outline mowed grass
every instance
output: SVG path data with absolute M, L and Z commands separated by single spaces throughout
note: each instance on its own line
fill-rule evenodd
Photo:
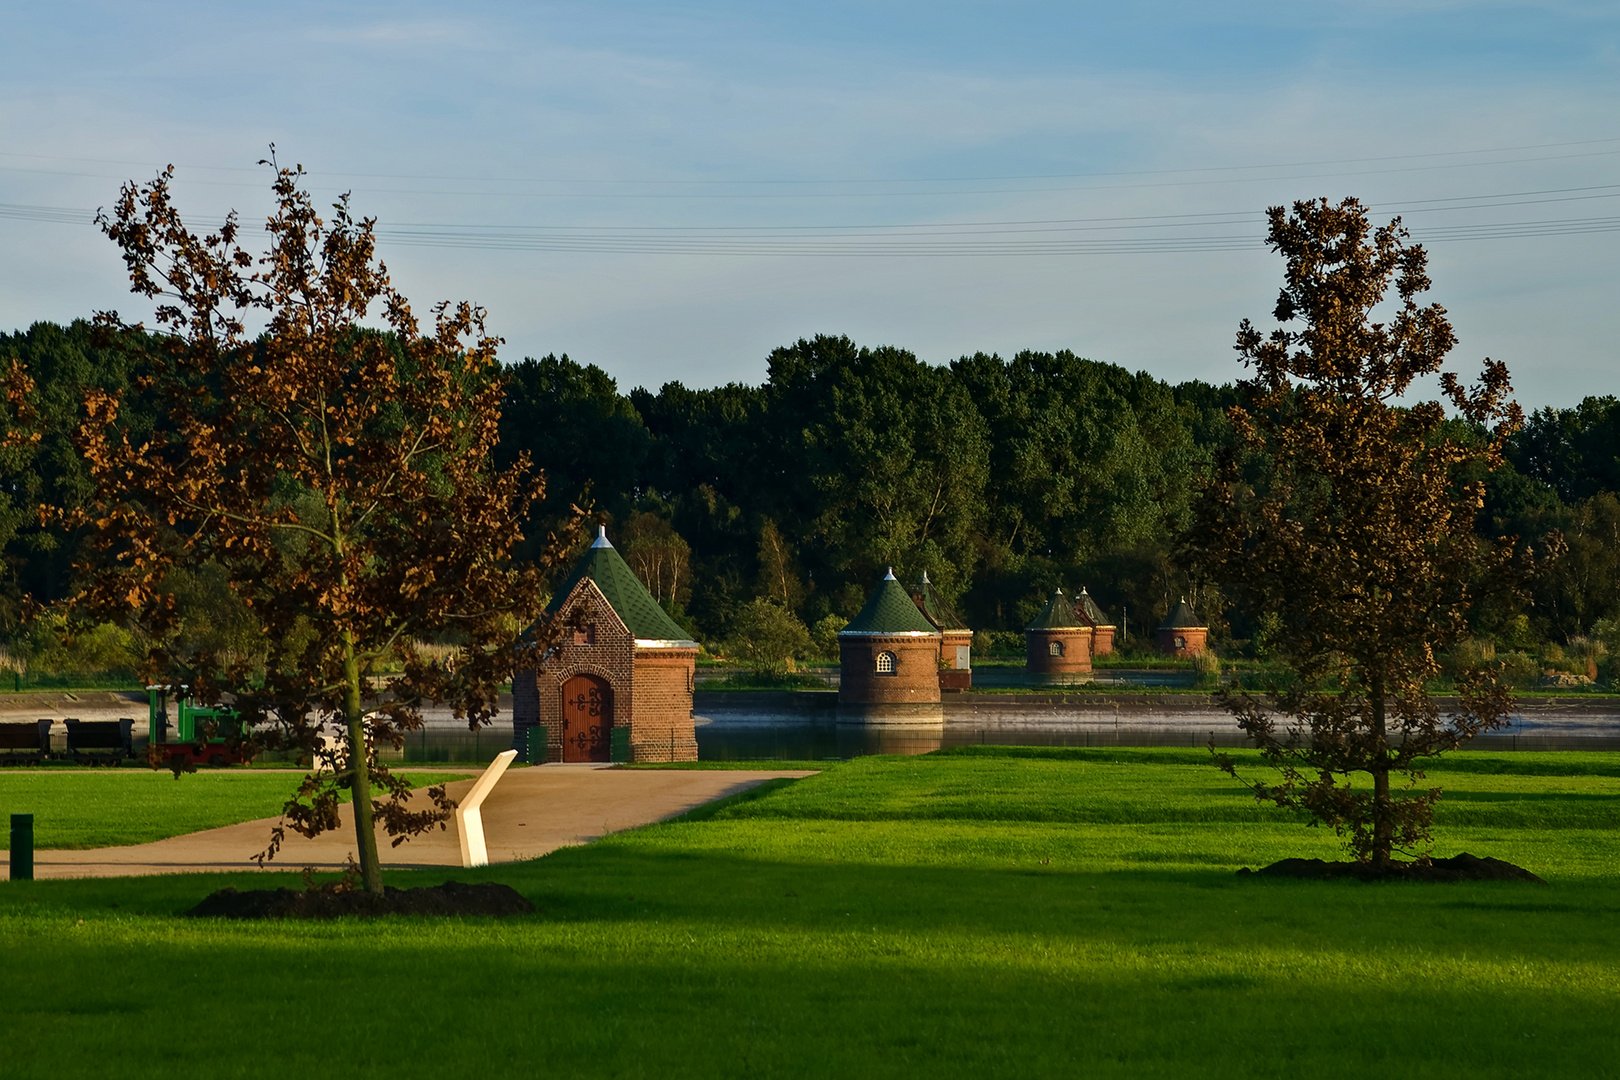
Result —
M 0 771 L 0 821 L 8 822 L 11 813 L 33 813 L 36 849 L 85 849 L 136 844 L 277 815 L 300 783 L 303 772 L 246 770 L 203 770 L 176 779 L 171 772 L 129 768 L 57 769 L 12 768 Z M 471 774 L 397 770 L 414 788 L 469 778 Z M 10 848 L 8 827 L 0 833 L 0 851 Z
M 679 819 L 522 864 L 452 874 L 391 874 L 394 885 L 493 879 L 513 884 L 542 909 L 529 919 L 236 924 L 175 917 L 213 887 L 297 881 L 287 874 L 0 884 L 0 1039 L 8 1076 L 283 1076 L 334 1072 L 343 1053 L 363 1076 L 463 1074 L 635 1077 L 890 1076 L 1611 1076 L 1620 1044 L 1620 760 L 1604 755 L 1461 754 L 1430 775 L 1450 792 L 1439 849 L 1510 858 L 1544 875 L 1550 884 L 1373 885 L 1254 880 L 1233 871 L 1290 855 L 1336 855 L 1335 837 L 1262 809 L 1194 752 L 979 749 L 920 757 L 859 759 L 802 781 L 778 782 Z

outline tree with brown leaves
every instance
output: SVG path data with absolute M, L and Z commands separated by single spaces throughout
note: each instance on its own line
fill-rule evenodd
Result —
M 425 334 L 375 252 L 374 219 L 355 219 L 345 195 L 324 220 L 302 186 L 303 172 L 270 163 L 277 209 L 267 220 L 268 252 L 257 260 L 244 249 L 236 214 L 203 238 L 187 229 L 171 200 L 172 167 L 142 186 L 128 185 L 98 224 L 121 249 L 136 293 L 157 301 L 154 334 L 136 333 L 114 313 L 97 316 L 110 339 L 142 351 L 134 392 L 155 405 L 160 422 L 149 438 L 136 438 L 120 423 L 120 395 L 93 391 L 78 439 L 98 494 L 76 521 L 93 539 L 83 610 L 134 625 L 152 644 L 143 675 L 212 702 L 228 693 L 274 744 L 300 747 L 322 759 L 284 809 L 284 824 L 309 837 L 336 826 L 342 789 L 352 796 L 359 867 L 366 890 L 382 890 L 374 826 L 382 824 L 395 843 L 445 822 L 453 806 L 441 788 L 431 789 L 432 807 L 407 809 L 407 786 L 378 760 L 377 751 L 422 724 L 421 704 L 446 702 L 475 728 L 496 714 L 499 687 L 514 667 L 520 634 L 540 615 L 541 573 L 510 558 L 528 505 L 543 493 L 525 458 L 503 473 L 491 467 L 503 390 L 496 346 L 476 306 L 439 304 Z M 179 648 L 175 577 L 205 570 L 258 620 L 263 649 L 254 655 Z M 438 662 L 417 647 L 424 641 L 457 646 L 452 663 Z M 273 857 L 285 835 L 279 826 L 263 858 Z
M 1505 441 L 1522 423 L 1504 364 L 1488 360 L 1472 389 L 1440 367 L 1456 340 L 1441 306 L 1417 304 L 1430 285 L 1423 247 L 1409 244 L 1399 219 L 1374 230 L 1362 203 L 1349 199 L 1270 208 L 1268 244 L 1286 260 L 1285 281 L 1274 312 L 1279 327 L 1266 336 L 1244 319 L 1235 348 L 1255 375 L 1239 384 L 1244 404 L 1229 410 L 1240 448 L 1220 459 L 1198 498 L 1183 550 L 1190 563 L 1234 593 L 1252 617 L 1273 617 L 1275 653 L 1293 668 L 1298 681 L 1263 698 L 1229 694 L 1225 702 L 1281 779 L 1249 784 L 1258 799 L 1305 811 L 1343 836 L 1356 859 L 1387 863 L 1398 851 L 1426 858 L 1438 788 L 1418 789 L 1422 761 L 1506 722 L 1512 699 L 1495 671 L 1486 667 L 1458 678 L 1458 707 L 1443 717 L 1425 685 L 1440 672 L 1435 655 L 1467 636 L 1469 607 L 1488 591 L 1514 591 L 1525 567 L 1511 537 L 1483 545 L 1474 532 L 1485 494 L 1479 466 L 1496 467 Z M 1456 419 L 1437 401 L 1406 404 L 1416 380 L 1435 375 Z M 1393 282 L 1396 295 L 1384 321 L 1374 321 Z M 1216 755 L 1219 766 L 1237 776 L 1231 756 Z

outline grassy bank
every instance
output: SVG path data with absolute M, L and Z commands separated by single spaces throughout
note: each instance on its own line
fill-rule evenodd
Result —
M 11 813 L 35 814 L 35 842 L 38 849 L 83 849 L 137 844 L 276 815 L 298 785 L 301 773 L 252 770 L 207 770 L 175 779 L 171 773 L 140 769 L 17 768 L 0 771 L 0 814 L 7 822 Z M 415 788 L 469 778 L 468 774 L 399 770 Z M 9 847 L 9 830 L 0 833 L 0 850 Z
M 1335 855 L 1334 837 L 1261 809 L 1192 751 L 975 749 L 908 759 L 863 758 L 658 825 L 526 863 L 452 875 L 512 883 L 542 909 L 525 920 L 239 925 L 188 922 L 171 914 L 217 886 L 293 879 L 261 875 L 0 884 L 0 1028 L 10 1076 L 49 1077 L 75 1073 L 271 1076 L 335 1070 L 326 1055 L 350 1046 L 364 1075 L 536 1071 L 565 1076 L 1435 1076 L 1610 1075 L 1620 1038 L 1620 758 L 1597 754 L 1473 754 L 1438 767 L 1431 778 L 1448 789 L 1439 855 L 1465 850 L 1512 859 L 1546 876 L 1550 885 L 1378 886 L 1238 879 L 1232 871 L 1292 854 Z M 226 1016 L 263 1029 L 264 1038 L 195 1037 L 197 1016 Z M 448 875 L 395 873 L 393 884 L 429 884 Z

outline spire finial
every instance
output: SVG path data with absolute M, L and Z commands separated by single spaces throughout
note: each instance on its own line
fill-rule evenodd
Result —
M 591 548 L 612 548 L 613 546 L 606 536 L 605 525 L 599 524 L 599 530 L 598 535 Z
M 893 571 L 892 565 L 887 570 L 884 580 L 897 580 Z
M 929 578 L 925 569 L 921 576 L 921 584 L 925 585 L 930 584 Z

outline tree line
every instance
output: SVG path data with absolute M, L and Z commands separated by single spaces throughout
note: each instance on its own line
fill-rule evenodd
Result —
M 1152 628 L 1184 594 L 1209 621 L 1219 644 L 1262 649 L 1266 631 L 1177 564 L 1174 539 L 1188 526 L 1196 478 L 1234 438 L 1226 412 L 1239 398 L 1234 385 L 1166 381 L 1065 352 L 967 356 L 937 367 L 898 347 L 861 347 L 846 337 L 817 336 L 772 351 L 763 384 L 694 389 L 677 382 L 623 392 L 602 368 L 555 355 L 508 364 L 495 463 L 504 469 L 525 453 L 547 478 L 545 499 L 532 509 L 525 532 L 534 552 L 579 504 L 601 522 L 654 595 L 702 641 L 733 637 L 757 600 L 788 610 L 807 626 L 852 616 L 888 565 L 907 580 L 926 572 L 976 629 L 1017 631 L 1055 588 L 1086 588 L 1137 636 Z M 1560 531 L 1569 551 L 1533 582 L 1529 608 L 1475 610 L 1476 632 L 1511 649 L 1611 633 L 1620 612 L 1620 399 L 1606 396 L 1532 413 L 1488 478 L 1479 536 L 1511 534 L 1534 546 Z M 0 363 L 17 362 L 30 376 L 38 441 L 0 447 L 0 537 L 5 557 L 0 626 L 12 651 L 50 649 L 50 627 L 32 616 L 72 592 L 74 563 L 93 556 L 60 519 L 42 522 L 38 507 L 79 508 L 91 495 L 88 469 L 72 443 L 88 389 L 126 393 L 123 421 L 132 431 L 150 430 L 156 413 L 134 393 L 133 350 L 100 341 L 88 321 L 0 334 Z

